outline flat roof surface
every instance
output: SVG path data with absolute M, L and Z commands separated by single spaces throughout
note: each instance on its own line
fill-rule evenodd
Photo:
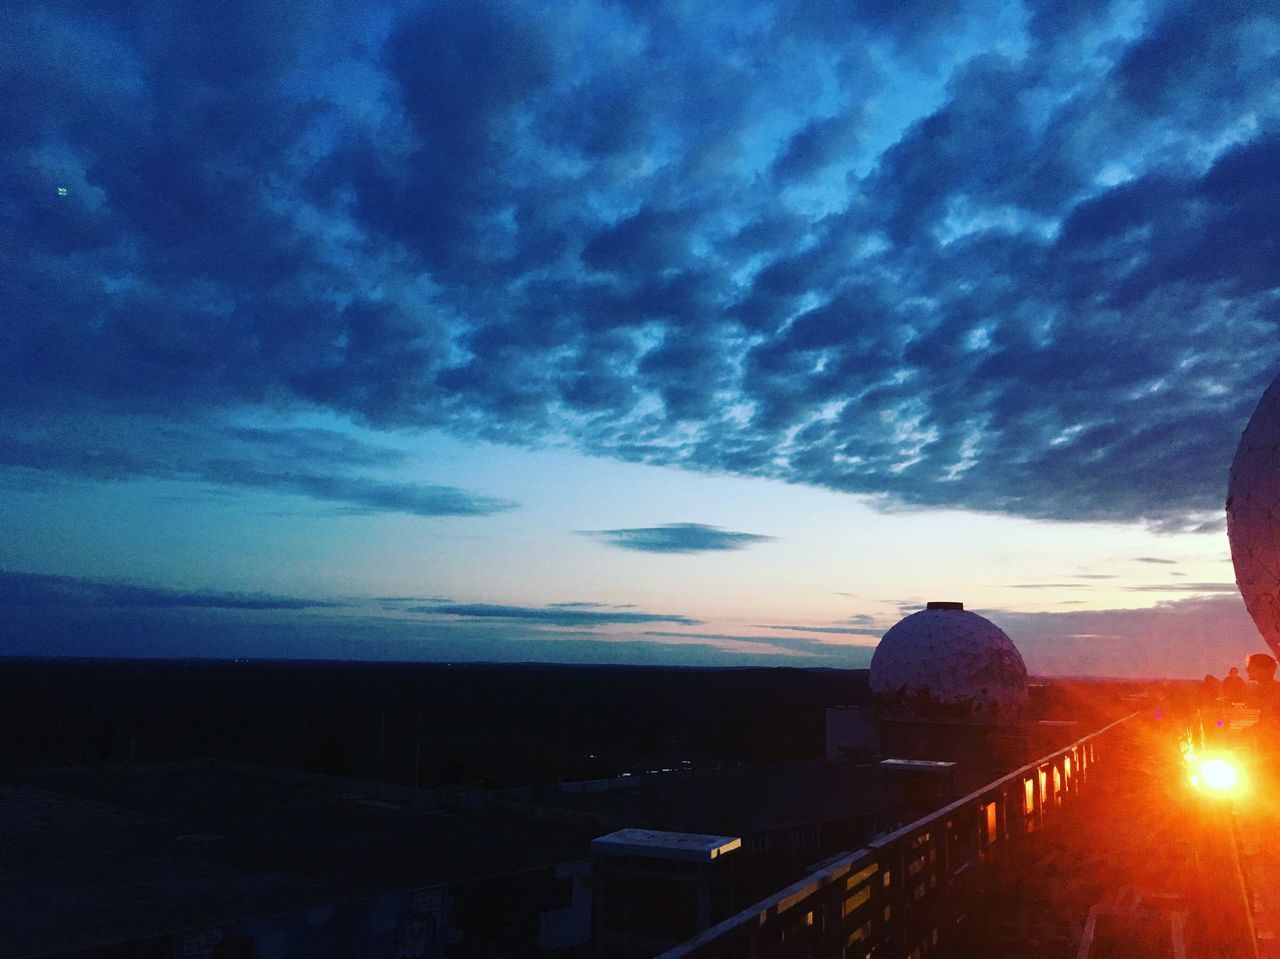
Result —
M 899 758 L 888 758 L 880 761 L 880 767 L 891 769 L 937 773 L 950 771 L 956 767 L 957 763 L 952 761 L 918 760 Z
M 734 837 L 627 828 L 619 830 L 592 841 L 592 852 L 610 855 L 627 855 L 651 858 L 696 861 L 710 861 L 741 847 L 741 838 Z
M 881 772 L 875 764 L 856 764 L 838 761 L 818 761 L 801 763 L 765 764 L 627 777 L 600 784 L 600 789 L 588 790 L 577 784 L 504 790 L 491 795 L 530 806 L 590 813 L 617 828 L 629 826 L 717 835 L 748 836 L 793 826 L 873 815 L 883 810 L 886 799 Z
M 0 782 L 0 957 L 34 956 L 157 935 L 406 888 L 457 882 L 587 857 L 592 833 L 581 827 L 448 812 L 441 796 L 423 791 L 385 789 L 376 784 L 284 771 L 216 764 L 175 764 L 77 769 L 41 774 L 7 773 Z

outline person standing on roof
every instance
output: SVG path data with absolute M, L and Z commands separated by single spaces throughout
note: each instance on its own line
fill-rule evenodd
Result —
M 1275 679 L 1277 661 L 1267 653 L 1254 653 L 1246 658 L 1246 670 L 1250 683 L 1246 691 L 1246 700 L 1247 704 L 1262 711 L 1258 722 L 1263 722 L 1269 719 L 1274 723 L 1277 703 L 1277 693 L 1280 688 Z
M 1221 683 L 1213 674 L 1207 674 L 1202 681 L 1200 696 L 1202 704 L 1207 705 L 1211 705 L 1217 702 L 1221 695 Z
M 1223 701 L 1228 705 L 1243 702 L 1245 697 L 1245 681 L 1239 674 L 1238 667 L 1231 667 L 1228 676 L 1221 682 Z

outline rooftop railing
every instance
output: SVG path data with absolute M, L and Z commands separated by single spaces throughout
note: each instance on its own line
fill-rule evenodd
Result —
M 970 919 L 980 904 L 984 870 L 1003 849 L 1047 825 L 1064 804 L 1074 802 L 1124 726 L 1140 714 L 1135 712 L 1053 753 L 1024 766 L 854 852 L 838 856 L 810 875 L 662 954 L 658 959 L 923 959 L 937 950 L 956 946 L 971 929 Z

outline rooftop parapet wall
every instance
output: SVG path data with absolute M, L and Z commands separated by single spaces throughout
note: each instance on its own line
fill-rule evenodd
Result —
M 863 953 L 904 959 L 919 949 L 964 936 L 966 917 L 982 892 L 983 871 L 998 863 L 1001 851 L 1054 820 L 1062 807 L 1080 795 L 1098 765 L 1103 764 L 1138 713 L 1134 713 L 1002 777 L 940 809 L 829 863 L 818 871 L 663 954 L 659 959 L 726 959 L 749 955 L 772 955 L 785 941 L 788 957 L 814 957 Z

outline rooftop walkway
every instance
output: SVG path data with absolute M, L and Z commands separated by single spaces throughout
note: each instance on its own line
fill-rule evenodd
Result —
M 828 863 L 825 868 L 665 954 L 665 959 L 824 957 L 892 959 L 981 956 L 993 959 L 1252 959 L 1278 959 L 1275 934 L 1280 930 L 1280 834 L 1251 789 L 1229 799 L 1192 788 L 1181 748 L 1185 726 L 1153 713 L 1136 713 L 861 849 Z

